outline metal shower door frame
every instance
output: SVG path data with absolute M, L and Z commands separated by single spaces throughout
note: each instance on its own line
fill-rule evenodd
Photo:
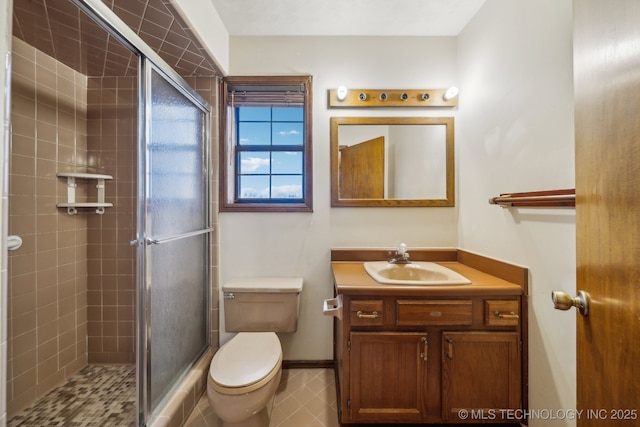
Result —
M 151 251 L 152 246 L 200 235 L 206 235 L 205 259 L 209 261 L 205 272 L 205 284 L 211 283 L 211 251 L 210 246 L 212 229 L 211 222 L 210 195 L 211 170 L 209 145 L 211 124 L 209 105 L 181 79 L 177 81 L 151 60 L 143 56 L 139 67 L 140 73 L 140 106 L 138 162 L 138 235 L 136 240 L 132 243 L 138 247 L 138 278 L 137 297 L 138 323 L 138 345 L 137 349 L 138 369 L 138 403 L 139 425 L 146 425 L 153 414 L 151 390 L 151 301 L 152 284 L 150 267 Z M 147 146 L 150 141 L 151 119 L 151 78 L 154 71 L 188 99 L 206 115 L 203 132 L 204 143 L 203 164 L 206 169 L 205 174 L 206 214 L 206 226 L 202 229 L 170 236 L 151 236 L 148 207 L 146 202 L 150 199 L 150 169 Z M 207 286 L 206 314 L 210 312 L 210 286 Z M 210 316 L 205 315 L 206 330 L 210 332 Z M 207 335 L 203 353 L 210 344 L 210 334 Z

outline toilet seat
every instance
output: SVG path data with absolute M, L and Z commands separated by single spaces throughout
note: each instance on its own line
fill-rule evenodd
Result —
M 282 351 L 279 339 L 274 332 L 241 332 L 220 348 L 214 356 L 210 366 L 209 376 L 211 380 L 210 385 L 218 392 L 222 394 L 244 394 L 262 387 L 274 377 L 280 369 L 282 360 Z

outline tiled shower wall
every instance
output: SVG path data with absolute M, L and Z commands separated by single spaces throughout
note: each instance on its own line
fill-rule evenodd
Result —
M 24 242 L 21 248 L 9 253 L 9 323 L 7 390 L 7 408 L 9 417 L 85 366 L 87 362 L 87 317 L 86 305 L 87 283 L 87 215 L 71 216 L 55 205 L 66 198 L 66 181 L 55 176 L 58 171 L 75 171 L 76 164 L 86 164 L 87 155 L 86 136 L 86 106 L 87 78 L 14 37 L 13 42 L 12 99 L 12 139 L 10 163 L 9 233 L 21 236 Z M 78 190 L 80 196 L 84 189 L 81 185 Z
M 106 181 L 106 201 L 113 203 L 113 207 L 107 208 L 103 215 L 89 215 L 88 220 L 88 358 L 90 363 L 135 363 L 135 352 L 136 250 L 128 243 L 136 238 L 137 117 L 137 77 L 89 77 L 88 84 L 87 142 L 89 157 L 88 161 L 92 172 L 101 173 L 113 176 L 113 181 Z
M 137 80 L 131 77 L 115 78 L 88 78 L 14 37 L 13 41 L 12 108 L 12 140 L 10 170 L 10 210 L 9 233 L 23 237 L 23 246 L 9 255 L 9 338 L 7 394 L 9 415 L 33 402 L 88 363 L 135 363 L 135 250 L 128 244 L 135 236 L 135 215 L 137 116 Z M 57 208 L 56 203 L 67 199 L 66 179 L 55 177 L 59 171 L 110 174 L 115 179 L 106 181 L 106 201 L 115 204 L 100 216 L 91 208 L 79 208 L 77 215 L 69 216 L 65 209 Z M 95 182 L 77 181 L 77 199 L 95 201 Z

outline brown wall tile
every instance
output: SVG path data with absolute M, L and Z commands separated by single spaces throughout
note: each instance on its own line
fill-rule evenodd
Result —
M 57 339 L 52 339 L 41 344 L 37 346 L 38 356 L 38 362 L 43 361 L 57 354 L 58 350 L 58 343 Z
M 14 91 L 12 116 L 13 144 L 9 172 L 10 192 L 9 233 L 23 235 L 23 248 L 9 254 L 10 319 L 9 347 L 17 351 L 9 355 L 8 385 L 7 402 L 9 416 L 45 393 L 52 387 L 79 369 L 78 360 L 86 364 L 86 351 L 79 353 L 77 344 L 79 332 L 86 334 L 86 327 L 76 324 L 76 318 L 85 318 L 86 303 L 86 268 L 78 268 L 78 258 L 86 260 L 86 249 L 76 245 L 78 233 L 86 232 L 86 218 L 80 215 L 70 218 L 66 211 L 55 207 L 61 196 L 66 198 L 66 183 L 55 176 L 58 171 L 71 170 L 78 158 L 87 156 L 78 152 L 76 145 L 77 135 L 86 135 L 86 125 L 83 120 L 77 121 L 77 106 L 86 110 L 86 91 L 79 90 L 76 81 L 87 81 L 84 77 L 76 78 L 77 73 L 14 37 L 13 44 L 14 57 L 12 87 Z M 30 302 L 24 299 L 28 295 L 33 296 Z M 78 289 L 83 297 L 78 299 Z
M 10 390 L 10 394 L 18 396 L 24 393 L 26 393 L 37 384 L 37 368 L 33 368 L 28 371 L 20 375 L 15 376 L 11 381 L 12 386 Z
M 37 338 L 36 330 L 34 329 L 26 333 L 18 336 L 14 338 L 10 344 L 9 349 L 9 359 L 13 361 L 15 359 L 19 358 L 23 354 L 34 349 Z

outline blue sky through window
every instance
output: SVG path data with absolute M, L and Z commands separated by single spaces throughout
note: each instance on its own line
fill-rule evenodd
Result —
M 238 186 L 238 199 L 303 199 L 303 190 L 304 109 L 300 107 L 237 107 Z

